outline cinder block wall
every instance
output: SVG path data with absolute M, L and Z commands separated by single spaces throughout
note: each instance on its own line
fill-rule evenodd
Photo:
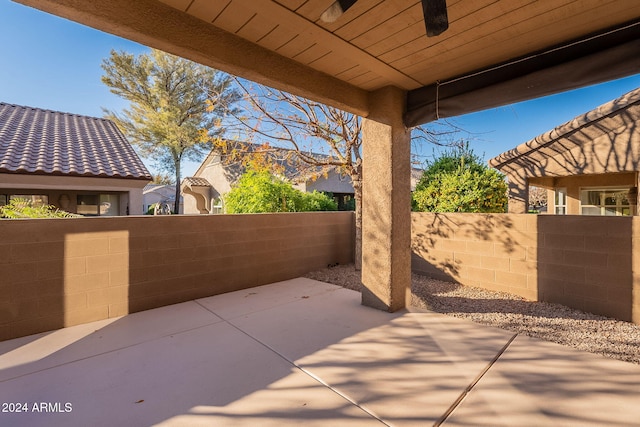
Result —
M 12 338 L 117 316 L 170 304 L 293 278 L 333 263 L 348 263 L 353 261 L 353 212 L 322 212 L 315 213 L 196 216 L 128 217 L 37 220 L 0 220 L 0 340 Z
M 491 290 L 511 292 L 530 300 L 554 302 L 582 310 L 640 324 L 640 217 L 607 217 L 495 214 L 450 214 L 412 213 L 412 228 L 413 270 L 427 276 Z

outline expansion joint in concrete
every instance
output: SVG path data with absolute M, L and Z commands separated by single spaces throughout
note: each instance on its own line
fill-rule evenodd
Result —
M 465 389 L 461 394 L 445 412 L 441 418 L 434 423 L 434 427 L 438 427 L 444 423 L 447 419 L 459 405 L 463 402 L 466 397 L 473 389 L 476 385 L 498 360 L 519 334 L 514 334 L 501 349 L 496 355 L 489 363 L 475 378 Z

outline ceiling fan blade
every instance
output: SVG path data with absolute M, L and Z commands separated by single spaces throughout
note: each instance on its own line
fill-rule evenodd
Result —
M 426 27 L 427 37 L 433 37 L 439 35 L 449 28 L 446 0 L 422 0 L 423 14 Z
M 324 11 L 320 18 L 324 22 L 330 23 L 335 21 L 346 11 L 355 4 L 357 0 L 337 0 L 328 8 Z

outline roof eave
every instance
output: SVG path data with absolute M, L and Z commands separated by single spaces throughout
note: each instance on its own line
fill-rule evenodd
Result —
M 530 153 L 548 145 L 568 135 L 602 120 L 617 114 L 635 105 L 640 104 L 640 87 L 616 99 L 606 103 L 565 123 L 528 141 L 489 160 L 488 163 L 493 168 L 500 169 L 507 164 L 527 155 Z
M 0 174 L 28 175 L 43 176 L 75 177 L 78 178 L 97 178 L 120 179 L 142 180 L 146 181 L 150 181 L 153 179 L 150 175 L 144 176 L 122 175 L 116 174 L 110 175 L 106 174 L 72 173 L 65 173 L 58 171 L 54 171 L 50 172 L 38 170 L 34 171 L 20 170 L 11 170 L 4 168 L 0 168 Z

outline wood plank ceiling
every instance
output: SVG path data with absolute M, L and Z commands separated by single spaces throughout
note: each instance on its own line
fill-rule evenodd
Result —
M 593 33 L 640 18 L 640 2 L 623 0 L 448 0 L 450 28 L 439 37 L 426 38 L 421 3 L 415 0 L 360 0 L 334 23 L 323 23 L 319 16 L 334 0 L 282 0 L 272 1 L 238 0 L 160 0 L 169 5 L 270 50 L 368 91 L 391 85 L 410 90 L 462 75 Z
M 640 72 L 640 0 L 447 0 L 449 29 L 437 37 L 427 37 L 420 0 L 359 0 L 333 23 L 322 22 L 319 17 L 335 0 L 149 0 L 96 2 L 87 0 L 15 0 L 30 5 L 251 79 L 295 92 L 366 116 L 367 93 L 391 85 L 409 91 L 405 123 L 410 126 L 439 117 L 439 108 L 449 116 L 540 95 Z M 568 62 L 567 69 L 584 68 L 586 74 L 599 74 L 592 78 L 567 74 L 556 67 L 552 75 L 542 79 L 536 73 L 534 82 L 518 80 L 519 86 L 504 87 L 498 84 L 563 63 Z M 625 49 L 601 57 L 584 62 L 568 63 L 597 51 L 608 51 L 625 44 Z M 489 101 L 474 103 L 459 95 L 470 93 Z M 495 68 L 500 71 L 480 81 L 475 77 Z M 541 57 L 545 60 L 529 65 L 521 59 Z M 579 47 L 566 53 L 558 48 L 564 45 Z M 593 35 L 608 34 L 616 32 L 614 37 L 599 39 Z M 505 63 L 518 64 L 513 70 L 505 70 Z M 237 58 L 239 49 L 250 58 Z M 500 97 L 504 92 L 515 92 L 514 96 Z M 450 98 L 449 107 L 443 106 L 446 96 Z M 609 67 L 611 61 L 626 64 Z M 466 80 L 457 87 L 449 83 Z M 554 55 L 544 55 L 553 48 Z M 463 104 L 475 104 L 466 109 Z

